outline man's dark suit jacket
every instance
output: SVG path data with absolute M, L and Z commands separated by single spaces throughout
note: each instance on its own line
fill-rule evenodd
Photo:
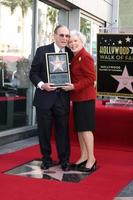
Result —
M 29 77 L 31 81 L 36 88 L 35 94 L 34 97 L 33 105 L 41 109 L 49 109 L 54 103 L 58 94 L 57 93 L 56 91 L 52 91 L 48 92 L 44 90 L 37 88 L 38 83 L 42 80 L 45 84 L 46 83 L 48 82 L 46 64 L 46 59 L 45 54 L 55 52 L 54 45 L 54 43 L 48 45 L 39 47 L 37 50 L 32 63 L 30 72 Z M 65 101 L 64 104 L 65 106 L 66 102 L 67 99 L 68 101 L 69 97 L 68 92 L 62 91 L 61 94 L 63 98 L 62 97 L 62 101 Z M 71 61 L 73 55 L 69 48 L 65 47 L 65 51 L 68 52 L 69 62 Z M 69 101 L 68 102 L 69 104 Z

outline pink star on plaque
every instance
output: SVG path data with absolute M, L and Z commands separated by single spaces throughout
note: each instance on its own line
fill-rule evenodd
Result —
M 53 72 L 57 70 L 64 71 L 63 66 L 63 65 L 65 62 L 66 61 L 61 61 L 57 55 L 55 61 L 53 61 L 49 62 L 53 65 Z
M 124 88 L 126 88 L 131 92 L 133 93 L 133 88 L 131 83 L 133 82 L 133 76 L 129 76 L 127 69 L 126 65 L 123 71 L 122 75 L 111 75 L 113 78 L 119 82 L 119 84 L 116 91 L 117 92 Z

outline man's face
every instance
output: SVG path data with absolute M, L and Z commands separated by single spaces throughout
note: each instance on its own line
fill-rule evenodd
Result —
M 58 32 L 54 34 L 55 43 L 56 43 L 59 48 L 63 48 L 68 45 L 69 37 L 70 37 L 69 34 L 69 29 L 68 31 L 67 27 L 61 27 L 56 31 Z

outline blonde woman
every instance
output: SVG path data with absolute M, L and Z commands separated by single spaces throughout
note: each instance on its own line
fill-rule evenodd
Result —
M 75 31 L 71 31 L 70 33 L 69 46 L 74 55 L 73 59 L 72 60 L 70 70 L 71 68 L 71 76 L 72 82 L 71 84 L 67 84 L 62 88 L 66 91 L 71 91 L 71 99 L 73 103 L 74 119 L 76 131 L 78 132 L 78 137 L 80 146 L 81 154 L 80 158 L 77 161 L 72 167 L 74 167 L 78 170 L 86 172 L 88 172 L 92 171 L 96 169 L 96 159 L 94 153 L 94 137 L 93 132 L 95 129 L 95 108 L 96 90 L 95 86 L 96 80 L 96 75 L 93 58 L 92 57 L 85 49 L 83 45 L 84 44 L 84 40 L 83 35 L 79 32 Z

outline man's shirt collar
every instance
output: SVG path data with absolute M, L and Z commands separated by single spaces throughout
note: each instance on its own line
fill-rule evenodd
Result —
M 61 49 L 63 53 L 64 51 L 65 53 L 65 48 L 60 49 L 56 44 L 57 43 L 54 43 L 55 53 L 59 53 Z

